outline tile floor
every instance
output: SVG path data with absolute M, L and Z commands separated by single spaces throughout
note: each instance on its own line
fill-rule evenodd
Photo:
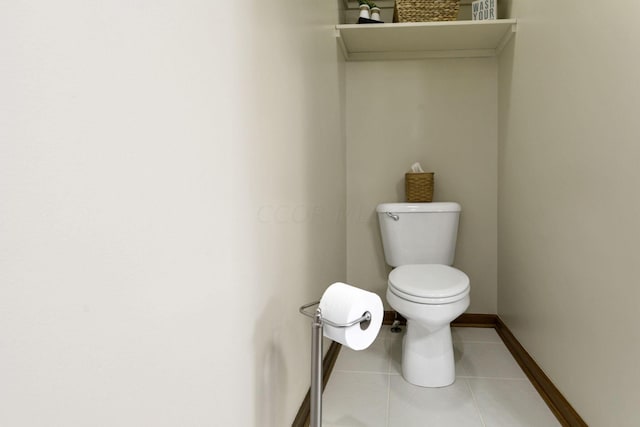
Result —
M 402 378 L 400 369 L 402 334 L 390 333 L 390 326 L 384 326 L 375 342 L 367 350 L 356 352 L 343 346 L 323 396 L 323 427 L 348 427 L 477 426 L 481 427 L 556 426 L 560 425 L 517 364 L 493 328 L 452 328 L 456 362 L 456 381 L 452 386 L 441 388 L 422 388 L 409 384 Z

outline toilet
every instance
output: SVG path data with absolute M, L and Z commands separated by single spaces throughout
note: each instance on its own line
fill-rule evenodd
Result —
M 457 202 L 437 203 L 384 203 L 377 206 L 377 211 L 386 263 L 394 268 L 389 275 L 386 296 L 388 304 L 408 321 L 402 347 L 402 376 L 410 383 L 424 387 L 443 387 L 455 382 L 455 366 L 450 326 L 450 322 L 464 312 L 470 304 L 469 291 L 469 278 L 465 273 L 451 266 L 454 259 L 459 217 L 461 208 Z

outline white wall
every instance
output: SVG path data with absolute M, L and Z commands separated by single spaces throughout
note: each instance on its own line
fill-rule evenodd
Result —
M 601 7 L 580 1 L 512 0 L 511 15 L 519 19 L 516 39 L 504 50 L 499 67 L 500 110 L 499 187 L 499 313 L 513 332 L 590 426 L 636 426 L 640 421 L 638 414 L 640 371 L 635 367 L 640 359 L 640 339 L 636 319 L 640 288 L 637 284 L 640 271 L 637 243 L 640 239 L 640 200 L 638 189 L 640 178 L 640 122 L 637 117 L 640 110 L 640 57 L 636 54 L 640 31 L 637 25 L 627 25 L 630 16 L 640 15 L 640 4 L 628 0 Z
M 434 201 L 458 201 L 462 208 L 455 264 L 471 277 L 471 312 L 496 313 L 497 268 L 497 63 L 494 58 L 406 61 L 348 62 L 347 70 L 347 275 L 350 282 L 378 293 L 384 298 L 390 268 L 385 265 L 375 207 L 378 203 L 404 201 L 404 174 L 413 162 L 420 161 L 426 171 L 435 171 Z
M 58 426 L 282 426 L 290 423 L 308 386 L 309 323 L 296 312 L 299 305 L 316 298 L 331 281 L 345 279 L 345 174 L 342 67 L 331 28 L 338 18 L 337 3 L 285 2 L 138 1 L 0 1 L 0 425 L 13 427 Z

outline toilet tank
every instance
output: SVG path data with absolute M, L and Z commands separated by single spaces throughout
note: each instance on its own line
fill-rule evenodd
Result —
M 438 203 L 384 203 L 377 206 L 378 217 L 386 263 L 393 267 L 410 264 L 439 264 L 452 265 L 454 260 L 459 218 L 461 207 L 457 202 L 440 202 Z

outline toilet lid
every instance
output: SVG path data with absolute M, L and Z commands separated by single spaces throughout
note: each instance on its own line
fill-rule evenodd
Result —
M 439 300 L 439 302 L 451 302 L 452 297 L 458 296 L 462 297 L 468 292 L 469 286 L 469 279 L 467 275 L 461 271 L 447 265 L 433 264 L 400 265 L 389 274 L 389 285 L 394 293 L 401 297 L 418 302 L 424 302 L 421 300 Z

